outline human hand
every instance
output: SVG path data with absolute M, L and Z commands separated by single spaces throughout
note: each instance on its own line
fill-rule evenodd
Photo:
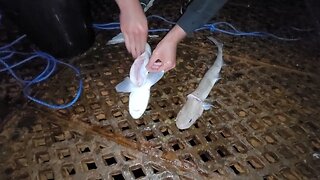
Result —
M 147 39 L 148 31 L 148 27 L 147 20 L 139 1 L 137 0 L 116 0 L 117 3 L 120 9 L 120 27 L 122 32 L 124 36 L 126 48 L 127 48 L 128 52 L 132 54 L 133 58 L 136 58 L 144 52 Z
M 153 52 L 148 64 L 147 65 L 147 70 L 150 72 L 168 71 L 175 67 L 176 65 L 176 56 L 177 46 L 180 41 L 186 36 L 186 32 L 178 25 L 175 25 L 170 31 L 159 43 Z
M 156 72 L 165 71 L 165 72 L 170 70 L 176 66 L 176 55 L 177 43 L 168 41 L 167 42 L 164 38 L 157 46 L 153 52 L 148 64 L 147 65 L 147 70 L 150 72 Z

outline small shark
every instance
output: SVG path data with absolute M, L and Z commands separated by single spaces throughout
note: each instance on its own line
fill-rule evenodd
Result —
M 151 85 L 152 86 L 157 83 L 164 75 L 164 71 L 158 72 L 147 72 L 146 65 L 148 64 L 151 53 L 151 49 L 149 45 L 150 44 L 146 44 L 145 52 L 136 59 L 132 65 L 130 69 L 130 73 L 129 77 L 127 77 L 120 83 L 116 87 L 116 92 L 130 93 L 129 98 L 129 112 L 133 119 L 137 119 L 141 117 L 145 111 L 149 102 Z
M 200 83 L 196 90 L 187 96 L 187 101 L 182 108 L 178 114 L 176 120 L 176 126 L 180 129 L 186 129 L 192 126 L 196 121 L 202 114 L 204 110 L 208 110 L 213 106 L 205 101 L 211 90 L 215 84 L 220 78 L 219 77 L 219 73 L 221 69 L 223 64 L 222 53 L 222 46 L 224 46 L 215 39 L 211 37 L 208 37 L 209 40 L 215 44 L 218 48 L 218 52 L 217 57 L 214 63 L 206 73 Z

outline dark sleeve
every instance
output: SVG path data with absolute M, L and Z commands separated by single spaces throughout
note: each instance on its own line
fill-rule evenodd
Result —
M 184 31 L 188 34 L 192 33 L 194 30 L 200 27 L 209 21 L 222 7 L 227 1 L 228 0 L 193 0 L 189 6 L 187 8 L 185 12 L 180 18 L 177 23 Z

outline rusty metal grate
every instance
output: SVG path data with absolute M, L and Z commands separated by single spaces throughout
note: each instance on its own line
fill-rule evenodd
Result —
M 185 175 L 196 177 L 188 172 L 184 172 L 179 169 L 173 164 L 169 164 L 156 156 L 153 157 L 138 151 L 118 144 L 105 138 L 103 134 L 98 135 L 95 133 L 88 134 L 88 130 L 82 127 L 77 128 L 76 121 L 70 124 L 65 121 L 50 117 L 42 113 L 30 108 L 13 117 L 10 122 L 6 124 L 6 128 L 1 134 L 1 149 L 4 156 L 1 156 L 1 169 L 3 170 L 1 174 L 2 179 L 39 179 L 43 180 L 52 179 L 148 179 L 152 178 L 165 179 L 177 179 L 179 175 L 187 174 Z M 28 114 L 28 111 L 34 111 L 33 115 Z
M 226 66 L 223 67 L 221 80 L 210 93 L 208 100 L 214 103 L 214 108 L 210 111 L 206 111 L 200 119 L 188 130 L 179 130 L 175 125 L 174 120 L 183 103 L 187 94 L 194 90 L 200 80 L 215 58 L 216 49 L 204 39 L 209 33 L 203 32 L 183 41 L 178 48 L 177 68 L 171 71 L 158 83 L 152 89 L 150 103 L 144 116 L 137 120 L 132 119 L 128 112 L 128 95 L 115 93 L 114 86 L 127 75 L 132 62 L 123 45 L 108 47 L 99 43 L 87 54 L 75 60 L 75 64 L 80 67 L 84 81 L 84 92 L 79 102 L 72 108 L 65 110 L 51 111 L 29 103 L 18 111 L 11 113 L 6 119 L 6 124 L 0 135 L 1 150 L 0 175 L 1 179 L 150 179 L 240 179 L 318 179 L 320 175 L 318 171 L 320 167 L 319 160 L 314 154 L 319 153 L 320 149 L 319 129 L 320 95 L 319 67 L 318 54 L 309 46 L 302 42 L 282 43 L 272 40 L 261 40 L 250 38 L 234 38 L 221 35 L 216 35 L 224 44 Z M 40 96 L 46 99 L 54 99 L 58 102 L 65 102 L 77 87 L 73 82 L 73 75 L 67 70 L 62 70 L 50 81 L 37 87 Z M 231 4 L 218 16 L 234 18 L 240 22 L 244 20 L 233 14 L 237 4 Z M 251 28 L 268 26 L 259 23 L 253 18 Z M 259 10 L 259 2 L 249 13 L 248 18 Z M 1 88 L 7 89 L 2 84 L 10 84 L 6 77 L 1 79 Z M 165 12 L 173 18 L 173 12 L 168 7 Z M 157 6 L 167 7 L 167 0 Z M 97 41 L 101 43 L 106 41 L 99 36 Z M 150 43 L 155 48 L 157 38 Z M 275 19 L 267 20 L 268 24 L 273 24 Z M 152 12 L 161 11 L 153 6 Z M 290 8 L 284 14 L 291 13 Z M 180 9 L 177 5 L 172 9 Z

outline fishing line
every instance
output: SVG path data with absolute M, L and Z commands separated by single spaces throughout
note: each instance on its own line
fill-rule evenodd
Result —
M 206 24 L 201 27 L 196 29 L 195 32 L 204 30 L 208 30 L 212 32 L 217 32 L 229 35 L 236 36 L 242 36 L 263 37 L 269 37 L 284 41 L 296 41 L 300 39 L 298 38 L 290 38 L 280 37 L 271 33 L 265 32 L 246 32 L 238 30 L 238 29 L 231 24 L 227 22 L 216 22 L 214 23 Z M 120 23 L 118 22 L 113 22 L 111 23 L 101 23 L 103 24 L 94 23 L 93 26 L 94 28 L 102 30 L 113 30 L 120 29 Z M 146 18 L 149 20 L 153 19 L 157 19 L 162 21 L 170 25 L 175 25 L 176 23 L 158 15 L 151 15 Z M 158 28 L 154 29 L 149 29 L 149 33 L 167 32 L 171 30 L 168 28 Z
M 62 109 L 67 108 L 73 105 L 79 98 L 81 94 L 83 86 L 82 80 L 80 76 L 80 71 L 75 67 L 69 64 L 59 60 L 55 58 L 49 54 L 41 51 L 36 51 L 32 53 L 16 52 L 18 51 L 11 50 L 13 46 L 26 37 L 26 34 L 18 38 L 12 42 L 4 46 L 0 47 L 0 64 L 4 67 L 0 68 L 0 72 L 6 72 L 13 76 L 14 78 L 22 84 L 23 88 L 23 94 L 30 100 L 44 106 L 54 109 Z M 32 93 L 31 86 L 35 85 L 48 79 L 55 71 L 58 64 L 64 65 L 74 71 L 76 76 L 79 81 L 77 92 L 71 101 L 67 103 L 63 104 L 53 104 L 46 102 L 31 95 Z M 14 68 L 18 68 L 20 66 L 33 61 L 40 60 L 40 59 L 46 62 L 46 66 L 43 71 L 30 80 L 26 80 L 19 77 L 14 70 Z M 10 60 L 16 55 L 23 56 L 27 56 L 26 58 L 14 63 L 10 64 Z

